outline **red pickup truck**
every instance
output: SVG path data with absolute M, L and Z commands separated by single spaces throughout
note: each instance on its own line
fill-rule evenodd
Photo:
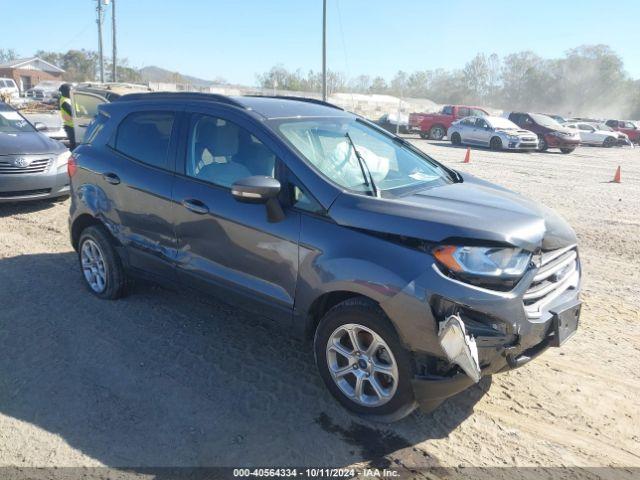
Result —
M 445 105 L 439 113 L 411 113 L 409 117 L 409 131 L 413 133 L 417 133 L 423 138 L 430 138 L 436 140 L 440 140 L 445 137 L 448 129 L 454 121 L 469 116 L 485 116 L 489 114 L 486 111 L 478 107 L 459 105 Z

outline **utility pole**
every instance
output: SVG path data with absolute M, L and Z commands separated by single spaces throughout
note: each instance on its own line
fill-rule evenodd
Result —
M 117 83 L 117 68 L 116 64 L 117 56 L 116 33 L 116 0 L 111 0 L 112 16 L 112 81 Z
M 327 82 L 326 59 L 326 23 L 327 1 L 323 0 L 323 20 L 322 43 L 322 97 L 323 101 L 327 101 Z
M 100 82 L 104 82 L 104 63 L 103 52 L 102 29 L 102 0 L 97 0 L 97 18 L 99 50 L 99 66 Z

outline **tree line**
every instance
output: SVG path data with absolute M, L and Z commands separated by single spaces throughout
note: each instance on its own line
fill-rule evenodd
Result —
M 530 51 L 519 52 L 500 57 L 495 54 L 478 54 L 459 70 L 429 69 L 411 72 L 399 71 L 389 81 L 381 76 L 359 75 L 350 79 L 338 71 L 328 70 L 327 85 L 329 94 L 342 92 L 389 94 L 405 98 L 426 98 L 440 104 L 449 103 L 473 104 L 507 110 L 519 110 L 555 113 L 565 115 L 640 118 L 640 81 L 631 78 L 625 70 L 622 58 L 607 45 L 585 45 L 567 51 L 561 58 L 545 59 Z M 70 50 L 66 52 L 40 51 L 34 54 L 64 69 L 64 79 L 68 81 L 94 81 L 98 75 L 98 54 L 89 50 Z M 266 89 L 321 92 L 322 74 L 312 70 L 305 73 L 300 70 L 291 71 L 279 64 L 266 72 L 255 76 L 259 87 Z M 140 72 L 124 59 L 119 59 L 118 80 L 124 82 L 143 82 Z M 14 50 L 0 48 L 0 63 L 17 58 Z M 107 61 L 105 65 L 105 80 L 110 81 L 111 64 Z M 182 80 L 182 76 L 176 73 L 176 78 Z
M 328 75 L 328 93 L 345 92 L 387 94 L 408 98 L 426 98 L 438 103 L 471 104 L 509 110 L 521 110 L 587 116 L 618 116 L 630 118 L 640 118 L 640 81 L 632 79 L 625 71 L 622 59 L 607 45 L 585 45 L 567 51 L 560 59 L 545 59 L 530 51 L 519 52 L 507 55 L 502 58 L 495 54 L 487 55 L 480 52 L 462 68 L 455 70 L 436 69 L 411 72 L 399 71 L 388 81 L 379 76 L 360 75 L 348 80 L 342 73 L 330 71 Z M 321 91 L 321 76 L 312 70 L 305 75 L 301 70 L 289 71 L 280 64 L 263 74 L 257 75 L 259 87 L 289 90 Z

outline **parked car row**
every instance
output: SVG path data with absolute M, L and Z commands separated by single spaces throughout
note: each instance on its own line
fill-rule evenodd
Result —
M 480 107 L 461 105 L 446 105 L 437 113 L 410 113 L 407 129 L 409 133 L 417 133 L 424 139 L 442 140 L 446 135 L 452 143 L 483 146 L 498 149 L 539 150 L 558 149 L 563 153 L 570 153 L 581 144 L 609 147 L 627 145 L 640 142 L 640 128 L 632 121 L 614 120 L 600 121 L 593 119 L 567 119 L 558 115 L 527 112 L 511 112 L 504 115 L 509 123 L 499 120 Z M 535 136 L 535 141 L 531 140 L 531 135 Z

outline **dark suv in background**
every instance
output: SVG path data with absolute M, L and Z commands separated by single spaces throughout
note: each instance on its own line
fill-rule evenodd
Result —
M 419 404 L 428 410 L 485 376 L 518 367 L 551 346 L 558 346 L 576 331 L 579 313 L 580 266 L 574 231 L 554 212 L 503 188 L 447 168 L 403 140 L 355 115 L 319 101 L 301 99 L 153 93 L 128 95 L 101 107 L 69 164 L 72 192 L 70 211 L 71 243 L 78 253 L 81 271 L 91 293 L 110 300 L 123 295 L 129 274 L 200 290 L 278 321 L 287 333 L 312 341 L 319 372 L 331 393 L 351 411 L 385 420 L 399 419 Z
M 578 133 L 562 125 L 552 118 L 546 115 L 535 113 L 511 112 L 507 118 L 523 129 L 531 131 L 537 134 L 538 138 L 538 150 L 545 151 L 550 148 L 558 148 L 562 153 L 567 154 L 573 152 L 580 144 L 580 137 Z

